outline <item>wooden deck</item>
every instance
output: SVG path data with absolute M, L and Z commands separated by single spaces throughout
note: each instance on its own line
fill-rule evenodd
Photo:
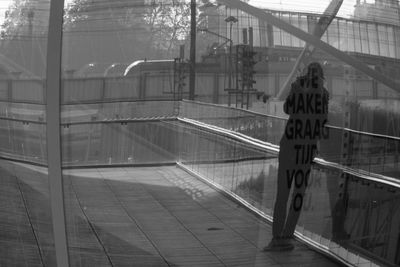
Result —
M 75 170 L 65 171 L 64 184 L 67 214 L 67 228 L 71 266 L 252 266 L 340 266 L 296 241 L 294 251 L 267 253 L 260 251 L 271 238 L 271 227 L 266 223 L 195 178 L 175 167 L 154 167 L 150 168 L 126 168 Z M 0 194 L 0 266 L 55 266 L 55 262 L 46 171 L 41 168 L 2 162 L 0 166 L 1 183 Z

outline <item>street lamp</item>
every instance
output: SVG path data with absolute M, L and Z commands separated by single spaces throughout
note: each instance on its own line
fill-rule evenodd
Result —
M 238 20 L 237 18 L 233 16 L 230 16 L 226 18 L 225 21 L 226 22 L 230 24 L 230 40 L 229 57 L 229 78 L 228 85 L 229 89 L 232 89 L 232 83 L 231 85 L 232 79 L 232 44 L 233 46 L 232 37 L 232 30 L 233 24 L 238 22 Z
M 233 46 L 232 37 L 232 28 L 233 24 L 238 22 L 238 20 L 237 18 L 233 16 L 230 16 L 226 18 L 225 21 L 226 22 L 230 24 L 230 39 L 229 56 L 229 72 L 228 89 L 231 90 L 232 88 L 232 81 L 233 77 L 232 68 L 233 63 L 232 60 L 232 44 Z M 229 93 L 228 105 L 230 106 L 230 95 Z

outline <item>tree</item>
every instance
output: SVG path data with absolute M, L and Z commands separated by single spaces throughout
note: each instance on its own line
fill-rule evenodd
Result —
M 47 36 L 49 12 L 49 0 L 43 1 L 21 0 L 14 0 L 10 5 L 6 11 L 4 21 L 0 28 L 1 32 L 1 53 L 2 59 L 10 69 L 10 72 L 14 72 L 17 77 L 19 73 L 23 77 L 42 77 L 45 73 L 45 53 Z
M 148 41 L 149 45 L 158 52 L 162 52 L 163 56 L 169 58 L 178 56 L 179 51 L 179 46 L 184 44 L 188 48 L 190 40 L 190 1 L 186 0 L 166 0 L 162 1 L 158 0 L 149 0 L 144 17 L 146 24 L 151 35 Z M 209 0 L 200 0 L 197 6 L 197 28 L 214 27 L 219 24 L 214 22 L 218 19 L 218 5 Z M 215 42 L 216 38 L 207 34 L 202 34 L 202 38 L 197 40 L 196 51 L 198 56 L 205 53 L 209 44 Z M 204 7 L 208 5 L 208 8 Z
M 43 24 L 43 21 L 48 21 L 49 0 L 45 1 L 19 0 L 14 0 L 10 5 L 6 11 L 3 24 L 1 26 L 1 38 L 21 37 L 26 38 L 36 37 L 43 34 L 47 32 L 46 24 Z
M 144 15 L 144 21 L 148 24 L 150 35 L 149 44 L 157 50 L 164 51 L 168 57 L 174 56 L 171 53 L 176 51 L 181 43 L 182 45 L 189 34 L 190 28 L 190 5 L 186 2 L 182 0 L 158 1 L 153 0 L 151 4 L 146 7 L 146 11 Z
M 156 55 L 158 58 L 163 57 L 171 57 L 186 37 L 190 26 L 190 8 L 184 0 L 146 1 L 129 1 L 107 2 L 100 0 L 91 1 L 87 0 L 84 1 L 74 0 L 67 6 L 64 17 L 64 28 L 66 32 L 73 33 L 85 31 L 89 34 L 95 31 L 101 32 L 105 35 L 109 32 L 123 32 L 122 38 L 131 33 L 141 38 L 136 38 L 135 43 L 137 49 L 140 45 L 143 49 L 138 53 L 142 56 L 149 57 Z M 118 37 L 120 42 L 121 37 Z
M 63 51 L 64 57 L 63 62 L 65 69 L 75 70 L 88 63 L 95 62 L 108 64 L 116 62 L 127 63 L 146 58 L 153 59 L 173 58 L 179 56 L 179 46 L 188 42 L 190 38 L 190 2 L 186 0 L 122 0 L 118 1 L 98 0 L 73 0 L 66 5 L 64 15 Z M 14 0 L 7 13 L 7 17 L 2 28 L 2 36 L 7 39 L 26 38 L 32 40 L 33 35 L 40 39 L 43 44 L 38 51 L 32 52 L 27 46 L 22 53 L 17 51 L 19 45 L 10 45 L 9 50 L 15 50 L 13 58 L 19 57 L 18 61 L 26 67 L 30 64 L 26 62 L 30 54 L 35 54 L 45 56 L 45 45 L 47 38 L 49 7 L 50 0 L 41 1 L 29 0 Z M 197 51 L 205 51 L 205 47 L 208 43 L 207 36 L 198 41 Z M 204 22 L 203 10 L 198 9 L 197 16 L 199 25 Z M 210 1 L 201 0 L 199 6 Z M 32 11 L 35 17 L 32 23 Z

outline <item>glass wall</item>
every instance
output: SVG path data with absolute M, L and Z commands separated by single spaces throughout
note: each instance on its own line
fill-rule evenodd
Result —
M 256 12 L 244 2 L 239 9 L 235 1 L 196 1 L 196 29 L 191 31 L 191 2 L 183 0 L 132 1 L 80 0 L 64 1 L 63 16 L 58 18 L 60 29 L 51 21 L 50 6 L 55 7 L 59 1 L 8 0 L 0 2 L 0 181 L 1 188 L 0 223 L 0 266 L 52 266 L 68 261 L 61 256 L 67 254 L 70 266 L 104 266 L 123 265 L 138 258 L 151 259 L 149 264 L 171 264 L 162 260 L 156 244 L 136 243 L 136 236 L 125 233 L 143 233 L 132 213 L 147 213 L 134 204 L 146 201 L 135 196 L 142 188 L 142 182 L 155 183 L 147 172 L 132 182 L 125 181 L 126 167 L 141 171 L 146 167 L 156 173 L 163 172 L 158 167 L 178 164 L 195 176 L 200 176 L 268 219 L 272 217 L 276 192 L 279 146 L 288 118 L 283 109 L 283 103 L 294 79 L 304 74 L 308 63 L 318 61 L 324 71 L 324 86 L 330 94 L 328 122 L 329 136 L 320 143 L 318 157 L 313 164 L 301 217 L 297 226 L 297 236 L 305 242 L 317 243 L 320 249 L 353 265 L 371 264 L 366 259 L 371 257 L 376 264 L 400 264 L 397 202 L 400 173 L 399 155 L 400 151 L 400 22 L 382 18 L 400 10 L 398 1 L 387 1 L 386 5 L 345 1 L 332 21 L 322 14 L 325 7 L 316 12 L 319 5 L 309 3 L 308 10 L 299 11 L 288 1 L 280 1 L 279 9 L 257 1 L 249 2 L 275 19 Z M 171 185 L 154 185 L 159 193 Z M 62 144 L 54 146 L 46 145 L 59 138 Z M 53 159 L 61 155 L 61 166 Z M 46 113 L 51 106 L 56 111 Z M 155 263 L 152 254 L 158 255 Z
M 167 122 L 176 118 L 179 106 L 173 101 L 187 94 L 186 88 L 178 87 L 177 81 L 186 80 L 186 67 L 181 61 L 174 61 L 179 55 L 179 45 L 184 43 L 188 29 L 188 6 L 182 3 L 175 5 L 167 1 L 160 1 L 153 4 L 142 1 L 123 1 L 113 2 L 97 0 L 65 2 L 62 50 L 61 129 L 63 176 L 68 251 L 70 266 L 114 266 L 139 265 L 146 262 L 155 266 L 163 266 L 162 257 L 155 261 L 157 249 L 145 235 L 141 224 L 135 215 L 140 205 L 127 200 L 138 197 L 138 189 L 152 177 L 136 177 L 136 182 L 126 180 L 124 167 L 136 167 L 139 174 L 142 167 L 173 165 L 177 162 L 178 149 L 176 145 L 178 136 Z M 173 33 L 170 27 L 179 23 L 184 27 Z M 69 170 L 82 167 L 81 171 Z M 168 16 L 174 13 L 176 17 Z
M 330 137 L 321 141 L 319 157 L 323 160 L 349 167 L 362 172 L 366 172 L 370 174 L 379 174 L 398 179 L 400 174 L 400 166 L 397 154 L 399 154 L 400 142 L 400 138 L 394 135 L 373 134 L 372 132 L 384 129 L 387 122 L 383 121 L 365 122 L 366 117 L 360 117 L 355 120 L 342 121 L 344 124 L 353 128 L 364 126 L 368 123 L 372 127 L 361 129 L 363 131 L 356 131 L 332 125 L 329 125 L 327 131 Z M 258 113 L 202 103 L 197 103 L 182 101 L 179 116 L 212 125 L 262 141 L 273 148 L 278 147 L 284 131 L 286 122 L 286 118 L 280 117 L 268 116 Z M 359 108 L 356 106 L 353 105 L 346 107 L 350 110 Z M 388 122 L 391 126 L 393 121 Z M 330 121 L 334 121 L 334 116 Z M 363 109 L 360 113 L 364 113 Z
M 356 174 L 352 174 L 318 163 L 313 165 L 310 176 L 306 180 L 307 186 L 306 193 L 301 198 L 301 215 L 295 231 L 304 238 L 316 242 L 323 248 L 339 256 L 349 264 L 357 266 L 370 263 L 365 256 L 372 259 L 379 267 L 397 263 L 396 238 L 399 233 L 396 226 L 400 215 L 397 209 L 399 192 L 398 188 L 363 179 Z M 273 216 L 273 209 L 276 195 L 278 164 L 277 153 L 269 149 L 263 150 L 259 146 L 244 142 L 234 138 L 217 134 L 205 127 L 195 128 L 187 125 L 179 126 L 182 148 L 180 154 L 180 165 L 216 185 L 240 201 L 244 201 L 260 212 L 266 217 Z M 297 183 L 301 184 L 301 177 L 296 175 Z
M 53 231 L 52 204 L 49 184 L 52 177 L 48 177 L 47 154 L 46 100 L 45 96 L 47 47 L 50 3 L 46 1 L 1 1 L 0 19 L 1 23 L 0 52 L 0 123 L 1 127 L 0 162 L 0 247 L 0 266 L 56 266 L 55 244 Z
M 379 23 L 379 18 L 370 21 L 361 19 L 336 17 L 329 26 L 326 35 L 322 36 L 322 40 L 339 49 L 346 52 L 355 52 L 381 56 L 385 57 L 400 58 L 399 54 L 394 52 L 392 48 L 388 49 L 388 42 L 393 43 L 398 34 L 397 32 L 400 26 L 398 24 L 392 25 L 385 23 Z M 266 10 L 266 12 L 271 13 L 286 22 L 307 32 L 312 32 L 319 18 L 318 14 L 301 13 L 284 11 Z M 274 46 L 301 47 L 304 45 L 296 41 L 297 38 L 274 26 L 273 35 L 267 38 L 274 38 Z M 244 28 L 248 28 L 244 21 L 250 20 L 254 20 L 253 16 L 242 12 L 238 20 L 238 24 L 235 25 L 233 34 L 237 36 L 237 32 Z M 225 9 L 225 16 L 236 15 L 237 9 Z M 347 38 L 355 39 L 349 42 L 349 46 L 343 45 L 339 47 L 339 43 L 348 42 Z M 242 43 L 243 39 L 237 38 L 232 40 L 238 43 Z M 254 46 L 263 46 L 261 43 L 255 42 Z M 256 29 L 255 33 L 258 34 L 261 32 Z M 381 43 L 385 48 L 380 49 Z

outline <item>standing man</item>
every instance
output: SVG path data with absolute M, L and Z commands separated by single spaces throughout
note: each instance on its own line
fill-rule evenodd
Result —
M 324 76 L 322 66 L 315 62 L 310 64 L 307 69 L 307 74 L 298 78 L 291 86 L 291 90 L 284 104 L 284 112 L 289 115 L 285 130 L 280 142 L 279 163 L 279 167 L 277 181 L 277 192 L 273 217 L 273 237 L 269 244 L 264 249 L 264 251 L 283 251 L 292 250 L 294 247 L 291 241 L 293 237 L 296 225 L 299 218 L 303 203 L 304 196 L 311 170 L 311 165 L 313 160 L 317 153 L 317 143 L 322 138 L 328 138 L 329 134 L 325 125 L 327 121 L 328 110 L 329 94 L 324 85 Z M 292 189 L 292 194 L 289 212 L 287 212 L 287 205 L 289 198 L 289 194 Z

